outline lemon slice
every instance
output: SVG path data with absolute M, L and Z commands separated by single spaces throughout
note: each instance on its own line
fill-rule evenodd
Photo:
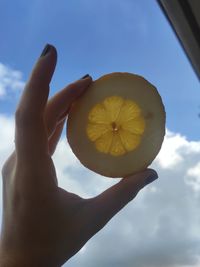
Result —
M 124 155 L 126 152 L 134 150 L 141 142 L 141 136 L 143 135 L 145 127 L 145 121 L 142 115 L 141 111 L 139 107 L 135 102 L 130 100 L 126 100 L 121 97 L 117 96 L 112 96 L 104 99 L 102 103 L 95 105 L 90 112 L 88 118 L 88 124 L 86 128 L 88 138 L 94 143 L 97 150 L 106 154 L 108 153 L 114 156 Z M 102 145 L 99 147 L 99 143 Z
M 92 170 L 102 175 L 110 177 L 124 177 L 142 170 L 149 166 L 160 150 L 165 134 L 165 110 L 160 95 L 154 86 L 140 76 L 128 73 L 112 73 L 104 76 L 93 82 L 81 98 L 77 100 L 72 107 L 69 113 L 67 124 L 67 137 L 72 150 L 83 165 Z

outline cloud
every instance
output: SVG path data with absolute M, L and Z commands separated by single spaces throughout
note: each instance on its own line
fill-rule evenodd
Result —
M 167 130 L 166 132 L 165 141 L 163 144 L 162 149 L 159 154 L 156 160 L 162 168 L 167 169 L 173 169 L 176 165 L 176 167 L 183 163 L 185 160 L 185 156 L 189 155 L 194 154 L 195 156 L 200 154 L 200 142 L 192 142 L 191 140 L 189 143 L 185 137 L 179 134 L 175 134 Z M 189 160 L 191 161 L 191 157 Z
M 199 193 L 200 191 L 200 162 L 197 163 L 197 164 L 192 167 L 188 169 L 187 174 L 186 184 L 187 183 L 192 187 L 195 192 Z
M 7 94 L 14 93 L 15 93 L 22 90 L 25 84 L 23 80 L 22 74 L 20 71 L 16 70 L 13 69 L 1 63 L 0 64 L 0 99 L 5 97 Z
M 141 191 L 137 198 L 108 223 L 106 227 L 89 241 L 81 251 L 65 265 L 70 267 L 80 265 L 90 267 L 94 266 L 98 267 L 102 266 L 129 267 L 135 266 L 140 267 L 191 267 L 200 265 L 200 236 L 199 232 L 200 224 L 200 215 L 199 211 L 200 201 L 199 171 L 200 165 L 200 142 L 188 141 L 184 136 L 167 131 L 162 149 L 152 165 L 159 173 L 159 179 Z M 84 184 L 93 180 L 87 177 L 79 178 L 75 177 L 84 188 Z M 96 185 L 96 192 L 102 190 L 103 186 L 98 190 L 98 183 Z M 107 186 L 103 179 L 102 183 L 106 189 Z M 97 182 L 102 181 L 100 176 Z
M 79 194 L 82 197 L 88 198 L 98 194 L 116 182 L 115 180 L 104 177 L 94 173 L 83 166 L 75 156 L 71 150 L 68 143 L 67 144 L 67 140 L 64 136 L 63 138 L 59 143 L 57 147 L 56 151 L 53 157 L 57 173 L 59 186 L 64 188 L 71 192 Z
M 199 211 L 200 201 L 200 141 L 188 141 L 187 138 L 180 134 L 167 131 L 162 149 L 152 165 L 159 173 L 159 179 L 152 184 L 142 190 L 134 201 L 130 203 L 120 212 L 97 234 L 82 248 L 80 252 L 71 259 L 65 266 L 102 267 L 112 266 L 119 267 L 130 267 L 134 266 L 141 267 L 195 267 L 200 266 L 200 236 L 199 232 L 200 224 L 200 215 Z M 72 152 L 67 142 L 65 137 L 62 137 L 55 154 L 53 158 L 55 164 L 60 186 L 68 190 L 79 194 L 84 197 L 90 197 L 98 194 L 119 180 L 106 178 L 91 172 L 81 165 Z M 4 160 L 12 151 L 14 144 L 14 122 L 13 117 L 7 117 L 0 114 L 0 125 L 3 125 L 0 132 L 0 166 L 2 166 Z
M 14 121 L 13 117 L 3 116 L 5 115 L 0 114 L 0 156 L 0 171 L 2 168 L 3 164 L 7 158 L 11 153 L 13 151 L 14 145 Z M 1 199 L 2 194 L 0 193 L 0 225 L 1 223 L 1 216 L 2 206 Z M 2 179 L 0 179 L 0 192 L 3 192 L 2 191 Z

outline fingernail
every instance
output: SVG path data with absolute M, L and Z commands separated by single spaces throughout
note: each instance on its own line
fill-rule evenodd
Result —
M 40 57 L 44 57 L 46 54 L 47 56 L 47 54 L 50 50 L 51 49 L 51 45 L 47 44 L 44 48 L 40 56 Z
M 80 79 L 84 79 L 90 77 L 90 76 L 91 75 L 87 74 L 85 75 Z
M 157 179 L 158 179 L 158 175 L 156 171 L 152 171 L 152 174 L 149 176 L 147 178 L 145 182 L 145 185 L 147 185 L 151 183 Z

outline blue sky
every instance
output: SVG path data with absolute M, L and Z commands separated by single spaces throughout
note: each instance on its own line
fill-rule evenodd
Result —
M 115 71 L 126 71 L 136 73 L 145 77 L 157 87 L 163 99 L 167 113 L 167 127 L 171 130 L 183 134 L 190 140 L 197 140 L 200 127 L 200 122 L 198 115 L 200 108 L 200 93 L 198 80 L 173 32 L 155 0 L 113 0 L 101 1 L 97 0 L 55 1 L 40 0 L 30 1 L 8 1 L 0 0 L 0 22 L 2 26 L 0 32 L 1 37 L 0 48 L 0 62 L 14 69 L 20 70 L 23 74 L 23 80 L 26 80 L 36 59 L 46 43 L 54 44 L 58 50 L 58 63 L 52 84 L 52 94 L 69 82 L 78 78 L 87 73 L 91 74 L 95 80 L 103 74 Z M 12 97 L 0 101 L 0 112 L 13 114 L 17 99 Z
M 14 112 L 21 93 L 33 65 L 46 43 L 54 44 L 58 51 L 58 62 L 51 86 L 51 95 L 70 82 L 79 78 L 88 73 L 95 79 L 104 74 L 116 71 L 129 72 L 135 73 L 143 76 L 157 87 L 165 105 L 167 116 L 167 133 L 161 150 L 151 167 L 155 168 L 160 178 L 139 193 L 136 199 L 118 214 L 96 235 L 64 266 L 72 267 L 76 266 L 89 267 L 128 267 L 132 266 L 143 267 L 200 267 L 200 240 L 199 229 L 200 215 L 199 211 L 200 195 L 200 119 L 198 115 L 200 111 L 200 93 L 199 82 L 189 62 L 176 37 L 155 0 L 61 0 L 57 1 L 37 0 L 0 0 L 0 129 L 0 169 L 14 147 Z M 114 179 L 109 179 L 96 174 L 82 166 L 72 152 L 63 134 L 53 157 L 60 187 L 84 197 L 91 197 L 98 194 L 117 181 Z M 0 223 L 2 210 L 2 201 L 0 197 Z M 2 192 L 2 185 L 0 180 L 0 192 Z

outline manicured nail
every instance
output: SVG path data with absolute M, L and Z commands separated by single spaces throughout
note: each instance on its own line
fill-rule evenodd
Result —
M 85 75 L 80 79 L 84 79 L 90 77 L 90 76 L 91 75 L 87 74 Z
M 156 171 L 153 171 L 151 175 L 148 177 L 147 178 L 145 182 L 145 185 L 147 185 L 151 183 L 157 179 L 158 179 L 158 175 Z
M 46 54 L 47 56 L 47 54 L 50 50 L 51 49 L 51 45 L 47 44 L 44 48 L 40 56 L 40 57 L 44 57 Z

